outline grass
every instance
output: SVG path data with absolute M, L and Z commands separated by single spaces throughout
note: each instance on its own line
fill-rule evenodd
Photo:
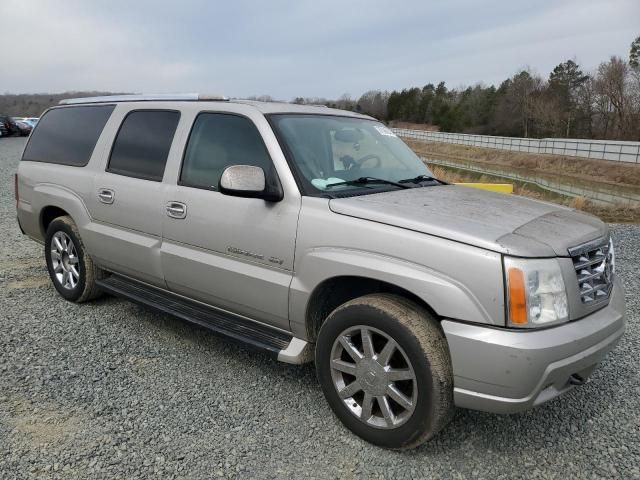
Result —
M 567 197 L 531 187 L 527 184 L 506 179 L 506 183 L 514 183 L 514 194 L 526 197 L 550 201 L 596 215 L 604 221 L 615 223 L 640 223 L 640 206 L 618 205 L 604 206 L 591 202 L 583 197 Z M 477 183 L 496 183 L 505 181 L 494 176 L 474 174 L 436 165 L 430 167 L 436 177 L 450 183 Z
M 425 124 L 417 124 L 408 122 L 396 121 L 392 121 L 388 124 L 394 128 L 402 128 L 415 130 L 430 131 L 439 131 L 439 127 L 437 125 Z
M 612 185 L 635 189 L 640 188 L 640 165 L 630 164 L 623 164 L 609 161 L 552 155 L 536 154 L 436 142 L 427 142 L 404 139 L 407 144 L 417 153 L 422 155 L 496 165 L 543 174 L 560 175 L 591 183 Z

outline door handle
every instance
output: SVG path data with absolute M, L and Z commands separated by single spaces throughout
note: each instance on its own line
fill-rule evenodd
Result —
M 178 202 L 173 201 L 166 204 L 166 212 L 169 217 L 177 219 L 184 219 L 187 214 L 187 207 L 184 203 Z
M 98 190 L 98 197 L 101 202 L 107 204 L 112 204 L 114 201 L 115 196 L 115 192 L 110 189 L 102 188 Z

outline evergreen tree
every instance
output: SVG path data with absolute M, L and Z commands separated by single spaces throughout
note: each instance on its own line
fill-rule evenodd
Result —
M 565 127 L 563 134 L 567 139 L 570 135 L 578 114 L 577 109 L 577 100 L 580 89 L 589 78 L 589 76 L 584 74 L 577 63 L 572 60 L 569 60 L 556 66 L 550 74 L 548 85 L 549 93 L 559 107 Z
M 629 64 L 632 68 L 636 69 L 640 69 L 640 36 L 638 36 L 631 44 L 630 52 L 629 57 Z

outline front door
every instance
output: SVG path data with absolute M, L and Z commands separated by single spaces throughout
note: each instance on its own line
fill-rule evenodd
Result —
M 231 165 L 250 165 L 263 167 L 268 181 L 279 181 L 274 167 L 260 134 L 252 121 L 244 116 L 221 113 L 200 113 L 196 118 L 186 147 L 178 184 L 168 190 L 165 200 L 164 234 L 161 252 L 162 266 L 167 286 L 175 292 L 220 308 L 285 329 L 289 328 L 288 315 L 288 291 L 292 276 L 297 222 L 300 205 L 299 199 L 290 198 L 275 202 L 224 195 L 218 191 L 219 179 L 224 169 Z

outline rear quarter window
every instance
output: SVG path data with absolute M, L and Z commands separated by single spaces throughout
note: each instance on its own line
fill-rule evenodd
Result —
M 42 116 L 33 132 L 25 149 L 22 160 L 53 163 L 81 167 L 87 165 L 104 127 L 115 107 L 114 105 L 93 105 L 89 106 L 80 106 L 56 108 L 49 110 Z

